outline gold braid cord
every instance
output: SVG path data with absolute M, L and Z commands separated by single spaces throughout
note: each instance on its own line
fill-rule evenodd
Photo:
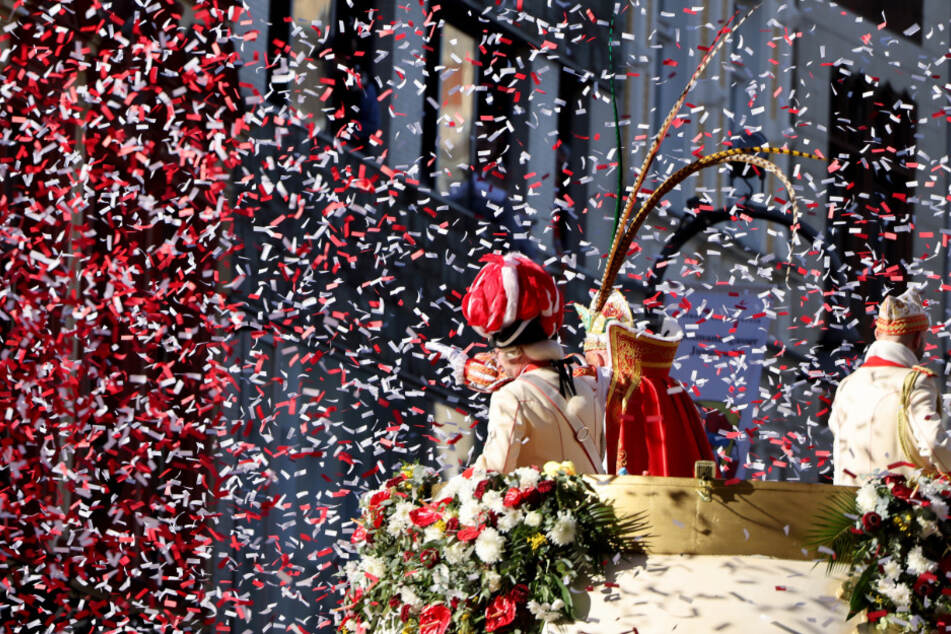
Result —
M 619 220 L 609 254 L 609 260 L 613 257 L 625 228 L 627 220 L 637 199 L 637 195 L 645 179 L 649 169 L 670 126 L 679 112 L 689 93 L 712 59 L 724 44 L 752 13 L 756 7 L 747 12 L 730 30 L 725 28 L 718 33 L 718 37 L 702 59 L 664 121 L 646 154 L 640 168 L 635 182 L 629 190 L 627 203 Z M 603 291 L 605 287 L 610 287 L 613 280 L 608 284 L 607 269 L 601 283 L 602 292 L 598 296 L 597 304 L 600 310 L 608 294 Z
M 663 181 L 660 185 L 646 200 L 623 233 L 619 230 L 609 258 L 599 291 L 592 308 L 595 313 L 599 312 L 605 303 L 629 248 L 633 240 L 649 213 L 662 198 L 690 175 L 705 168 L 729 162 L 741 162 L 755 165 L 777 175 L 788 193 L 793 211 L 793 228 L 798 222 L 799 216 L 797 203 L 792 184 L 775 163 L 756 154 L 775 154 L 823 160 L 821 156 L 784 148 L 758 147 L 734 148 L 702 157 L 682 168 Z

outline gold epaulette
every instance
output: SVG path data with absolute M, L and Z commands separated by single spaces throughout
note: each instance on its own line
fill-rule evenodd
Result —
M 922 374 L 929 377 L 933 377 L 937 376 L 936 372 L 927 367 L 920 365 L 915 365 L 912 369 L 917 371 Z

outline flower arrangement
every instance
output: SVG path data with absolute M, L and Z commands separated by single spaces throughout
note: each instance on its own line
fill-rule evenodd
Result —
M 437 489 L 438 474 L 419 465 L 404 466 L 396 477 L 361 498 L 362 512 L 351 539 L 358 556 L 345 566 L 344 596 L 339 632 L 398 634 L 406 632 L 429 634 L 489 632 L 530 634 L 540 632 L 546 623 L 574 619 L 574 607 L 570 588 L 577 580 L 600 574 L 609 559 L 618 552 L 643 552 L 637 535 L 643 528 L 640 517 L 618 518 L 611 505 L 600 500 L 590 485 L 574 472 L 572 464 L 548 462 L 543 469 L 528 467 L 506 474 L 469 469 Z
M 849 619 L 865 609 L 868 621 L 884 631 L 921 632 L 951 632 L 951 519 L 949 515 L 951 485 L 948 481 L 919 474 L 911 479 L 895 473 L 886 473 L 868 479 L 854 495 L 843 496 L 822 510 L 812 541 L 829 557 L 830 569 L 837 565 L 848 565 L 848 575 L 843 589 L 850 603 Z

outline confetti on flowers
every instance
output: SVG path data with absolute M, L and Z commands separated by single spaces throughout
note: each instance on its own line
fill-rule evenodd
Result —
M 638 516 L 618 518 L 612 506 L 601 499 L 570 463 L 549 463 L 542 469 L 524 466 L 509 474 L 468 470 L 439 487 L 435 471 L 416 465 L 405 465 L 397 476 L 362 497 L 362 512 L 351 538 L 357 556 L 345 566 L 345 598 L 339 625 L 339 632 L 399 633 L 407 629 L 428 634 L 490 632 L 526 634 L 540 632 L 546 623 L 573 621 L 575 612 L 572 589 L 602 573 L 608 560 L 618 553 L 642 553 L 643 522 Z
M 949 512 L 951 485 L 946 479 L 919 474 L 909 478 L 897 473 L 886 473 L 867 479 L 853 497 L 851 493 L 841 496 L 823 509 L 817 519 L 812 541 L 828 556 L 830 570 L 837 566 L 848 566 L 848 574 L 843 590 L 850 604 L 849 619 L 865 610 L 867 620 L 885 631 L 918 632 L 951 632 L 951 518 Z

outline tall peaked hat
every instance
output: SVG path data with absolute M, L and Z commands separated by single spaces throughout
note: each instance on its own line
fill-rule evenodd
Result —
M 921 298 L 915 290 L 911 289 L 898 296 L 887 295 L 881 303 L 877 320 L 875 335 L 900 335 L 928 330 L 930 324 L 930 320 L 923 306 Z
M 563 323 L 564 307 L 563 297 L 554 280 L 543 268 L 522 254 L 510 253 L 505 255 L 491 254 L 483 256 L 480 261 L 486 263 L 474 279 L 462 301 L 463 316 L 472 328 L 496 347 L 528 344 L 551 338 L 557 333 Z
M 575 302 L 574 307 L 577 312 L 586 332 L 584 350 L 607 349 L 607 330 L 609 324 L 618 323 L 633 330 L 634 324 L 634 318 L 628 302 L 618 289 L 614 289 L 608 298 L 604 306 L 600 311 L 595 313 L 581 304 Z

